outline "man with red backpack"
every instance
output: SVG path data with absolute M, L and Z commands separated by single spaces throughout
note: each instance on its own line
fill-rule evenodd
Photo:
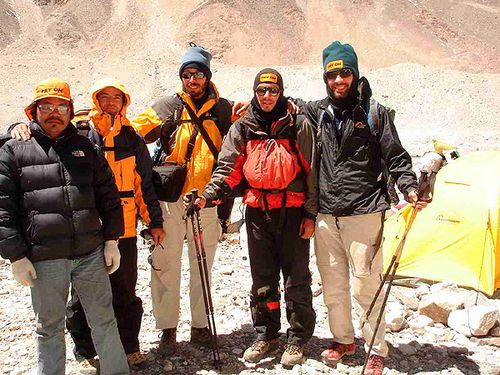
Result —
M 251 290 L 250 304 L 253 322 L 257 333 L 257 340 L 244 352 L 244 359 L 249 362 L 258 362 L 268 353 L 277 348 L 280 326 L 280 272 L 283 273 L 285 290 L 286 312 L 290 327 L 287 331 L 287 345 L 281 360 L 282 365 L 289 367 L 304 361 L 303 346 L 312 336 L 315 324 L 315 313 L 312 306 L 312 295 L 310 287 L 311 276 L 309 270 L 309 238 L 313 235 L 316 208 L 314 200 L 310 199 L 315 180 L 310 171 L 313 148 L 313 134 L 309 123 L 301 116 L 300 121 L 288 112 L 286 99 L 283 94 L 283 79 L 275 69 L 264 69 L 257 74 L 254 83 L 254 96 L 246 115 L 234 123 L 224 141 L 215 172 L 202 195 L 195 203 L 200 207 L 223 198 L 245 179 L 248 185 L 242 201 L 247 204 L 246 215 L 249 255 L 253 284 Z

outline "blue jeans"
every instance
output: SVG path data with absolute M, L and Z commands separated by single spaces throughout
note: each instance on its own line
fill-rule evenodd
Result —
M 100 361 L 100 374 L 105 375 L 129 374 L 128 363 L 119 336 L 112 306 L 112 295 L 109 277 L 105 268 L 102 245 L 88 255 L 74 260 L 62 259 L 35 262 L 34 266 L 37 276 L 31 289 L 32 305 L 36 316 L 36 332 L 38 347 L 38 374 L 49 375 L 64 375 L 66 355 L 64 334 L 66 307 L 70 285 L 71 284 L 80 298 L 82 304 L 92 331 L 92 336 Z

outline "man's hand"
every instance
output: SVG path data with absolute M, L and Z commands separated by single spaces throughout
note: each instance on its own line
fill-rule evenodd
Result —
M 18 123 L 11 131 L 11 137 L 19 141 L 26 141 L 30 139 L 31 137 L 31 133 L 28 125 L 24 123 Z
M 232 108 L 232 117 L 238 118 L 242 116 L 247 110 L 250 104 L 250 102 L 235 102 Z
M 37 278 L 36 272 L 31 262 L 28 258 L 24 257 L 12 263 L 11 268 L 12 266 L 12 273 L 15 280 L 24 286 L 30 286 L 30 287 L 34 285 L 33 280 Z
M 300 113 L 300 109 L 296 104 L 289 100 L 287 101 L 287 105 L 288 111 L 292 114 L 298 114 Z
M 164 228 L 151 228 L 150 231 L 153 242 L 156 246 L 160 245 L 163 241 L 166 235 L 163 229 Z
M 300 226 L 299 233 L 300 237 L 304 239 L 309 239 L 314 234 L 315 228 L 315 222 L 311 219 L 307 218 L 303 218 Z
M 104 255 L 105 263 L 107 270 L 107 274 L 111 274 L 119 268 L 121 255 L 118 246 L 118 241 L 114 240 L 109 240 L 104 242 Z
M 194 204 L 200 208 L 200 209 L 205 207 L 207 202 L 206 198 L 202 196 L 198 196 L 200 197 L 197 197 L 194 203 Z M 188 208 L 191 203 L 191 193 L 187 193 L 189 194 L 185 194 L 183 198 L 183 203 L 185 208 Z
M 418 210 L 420 210 L 426 207 L 428 202 L 421 200 L 420 201 L 416 191 L 410 191 L 412 192 L 408 193 L 408 199 L 409 203 L 413 206 Z

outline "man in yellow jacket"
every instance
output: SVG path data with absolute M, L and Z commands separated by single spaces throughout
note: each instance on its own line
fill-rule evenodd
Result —
M 132 121 L 132 126 L 142 135 L 148 143 L 161 140 L 165 154 L 163 161 L 175 162 L 184 165 L 189 141 L 194 129 L 191 119 L 192 115 L 202 119 L 202 125 L 216 150 L 220 150 L 223 137 L 227 132 L 231 124 L 231 105 L 228 100 L 220 98 L 216 87 L 211 80 L 210 62 L 211 54 L 203 48 L 195 46 L 189 48 L 183 57 L 179 72 L 183 88 L 174 95 L 160 98 Z M 153 266 L 151 280 L 153 311 L 156 321 L 156 327 L 162 330 L 160 351 L 167 354 L 173 353 L 176 348 L 176 331 L 179 318 L 180 302 L 181 260 L 184 238 L 187 237 L 189 251 L 190 277 L 191 342 L 202 345 L 208 345 L 210 340 L 191 227 L 185 219 L 182 197 L 175 202 L 159 201 L 163 212 L 165 235 L 162 248 L 156 248 L 152 255 Z M 210 179 L 217 157 L 211 150 L 204 137 L 199 132 L 195 139 L 192 154 L 187 163 L 187 175 L 181 196 L 195 188 L 202 193 Z M 216 206 L 200 210 L 208 268 L 212 267 L 218 238 L 221 232 Z
M 141 299 L 136 295 L 137 271 L 137 239 L 136 234 L 137 218 L 141 217 L 151 230 L 153 241 L 158 245 L 164 238 L 162 213 L 151 181 L 152 161 L 144 141 L 129 124 L 126 114 L 130 101 L 130 95 L 123 84 L 111 78 L 105 78 L 96 82 L 92 89 L 92 98 L 91 109 L 78 112 L 74 120 L 80 134 L 87 137 L 104 152 L 105 157 L 114 174 L 116 184 L 120 194 L 124 218 L 124 235 L 120 237 L 118 244 L 121 256 L 121 264 L 117 271 L 110 275 L 113 298 L 113 306 L 120 336 L 129 364 L 134 365 L 144 362 L 147 358 L 140 351 L 138 338 L 143 311 Z M 91 337 L 91 332 L 77 294 L 72 292 L 72 296 L 67 309 L 67 327 L 75 343 L 75 355 L 82 363 L 82 367 L 86 364 L 95 365 L 96 352 Z M 30 137 L 29 130 L 23 124 L 19 124 L 12 130 L 12 136 L 19 139 L 26 139 Z

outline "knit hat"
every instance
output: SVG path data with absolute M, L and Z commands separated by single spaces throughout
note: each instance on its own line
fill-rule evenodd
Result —
M 51 97 L 65 100 L 70 103 L 71 113 L 71 117 L 73 117 L 73 104 L 70 92 L 69 84 L 61 79 L 56 77 L 53 77 L 42 81 L 37 84 L 34 90 L 33 100 L 31 104 L 25 108 L 25 113 L 31 121 L 33 119 L 32 112 L 33 114 L 33 109 L 38 101 L 42 99 Z
M 335 41 L 332 43 L 323 50 L 323 59 L 324 73 L 329 71 L 336 70 L 344 68 L 348 68 L 352 70 L 354 75 L 359 78 L 358 60 L 355 52 L 352 46 L 348 44 L 342 44 L 338 41 Z
M 209 81 L 212 77 L 212 73 L 210 69 L 210 63 L 212 56 L 208 51 L 201 47 L 197 46 L 194 46 L 187 49 L 187 50 L 182 58 L 181 65 L 179 71 L 179 77 L 186 68 L 195 68 L 203 72 L 207 77 Z
M 282 77 L 280 73 L 274 69 L 270 68 L 265 68 L 260 71 L 256 76 L 254 80 L 253 90 L 255 91 L 258 85 L 262 83 L 270 83 L 277 84 L 282 92 L 284 90 Z

